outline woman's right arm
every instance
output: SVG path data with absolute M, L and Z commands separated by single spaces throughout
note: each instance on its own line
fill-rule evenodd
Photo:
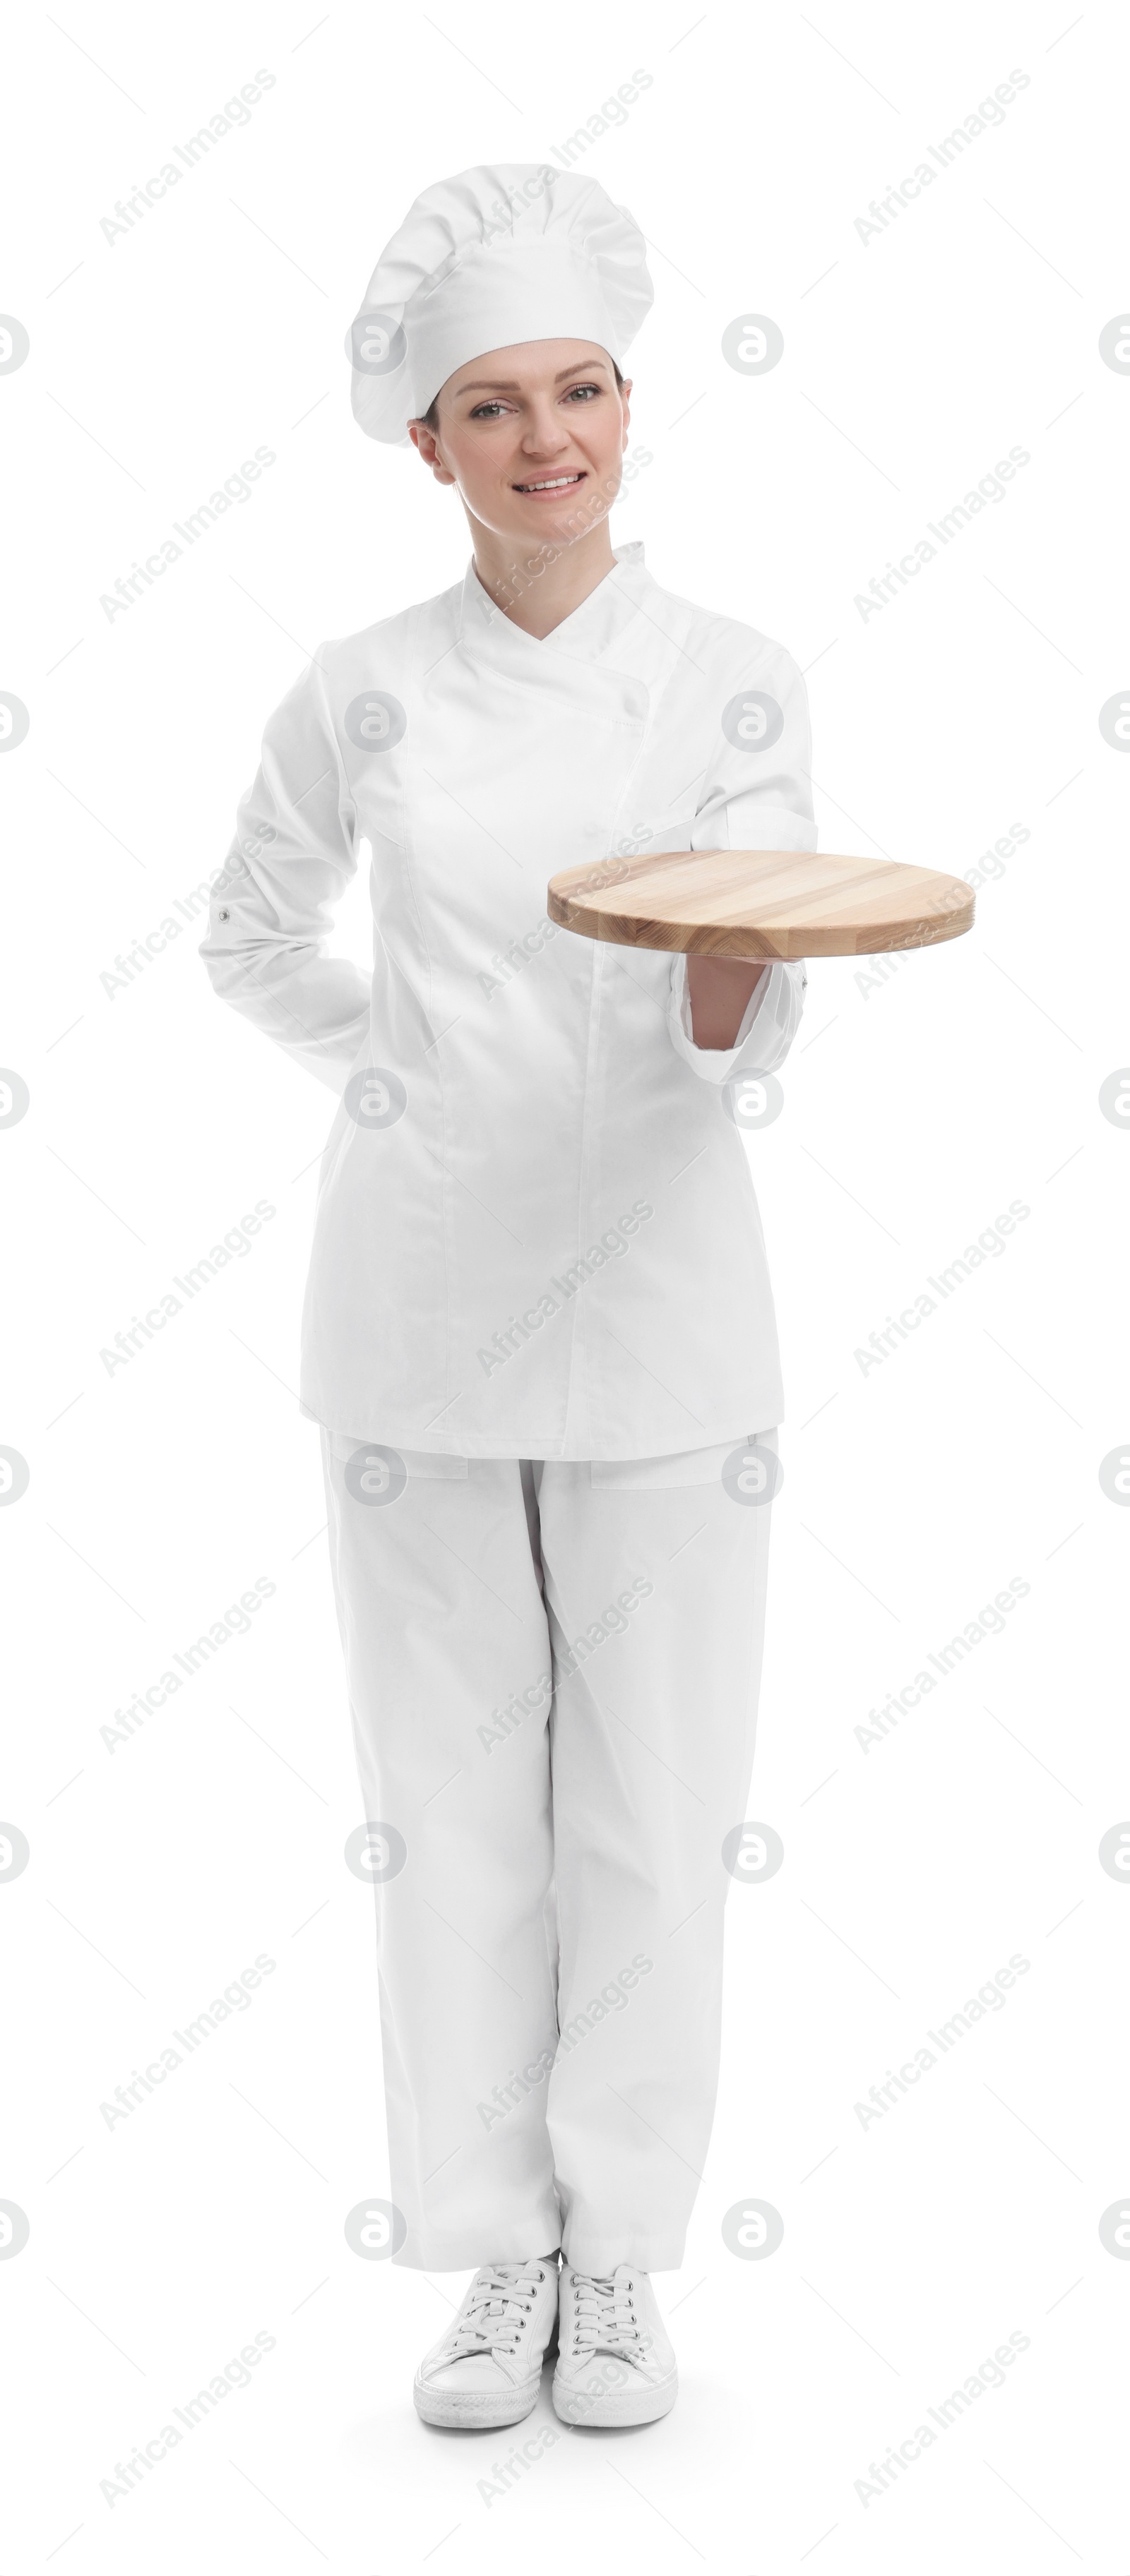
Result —
M 258 774 L 238 809 L 235 838 L 211 895 L 208 934 L 199 949 L 215 992 L 340 1095 L 366 1034 L 369 1015 L 369 983 L 357 965 L 323 954 L 334 910 L 356 869 L 357 818 L 329 708 L 324 660 L 329 647 L 321 646 L 267 723 Z

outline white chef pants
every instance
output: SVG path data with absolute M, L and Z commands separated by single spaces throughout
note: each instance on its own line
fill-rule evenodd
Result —
M 746 1816 L 760 1675 L 771 1501 L 755 1500 L 765 1469 L 723 1482 L 722 1467 L 745 1440 L 671 1459 L 583 1463 L 469 1459 L 398 1452 L 322 1430 L 331 1556 L 366 1820 L 374 1827 L 381 2021 L 392 2199 L 408 2229 L 396 2260 L 433 2270 L 530 2257 L 558 2245 L 581 2271 L 677 2267 L 712 2125 L 720 2041 L 723 1905 L 731 1881 L 722 1840 Z M 757 1435 L 759 1450 L 777 1450 L 771 1429 Z

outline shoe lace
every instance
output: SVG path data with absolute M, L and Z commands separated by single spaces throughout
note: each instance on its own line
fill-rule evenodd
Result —
M 614 2275 L 590 2276 L 573 2273 L 573 2339 L 578 2350 L 588 2355 L 600 2350 L 631 2360 L 650 2350 L 654 2339 L 649 2330 L 640 2326 L 634 2311 L 634 2279 L 618 2281 Z
M 448 2357 L 457 2359 L 476 2354 L 516 2350 L 524 2316 L 530 2312 L 533 2300 L 520 2295 L 523 2290 L 532 2290 L 534 2281 L 545 2279 L 543 2267 L 533 2273 L 526 2265 L 500 2265 L 481 2267 L 466 2296 L 461 2312 L 449 2340 Z

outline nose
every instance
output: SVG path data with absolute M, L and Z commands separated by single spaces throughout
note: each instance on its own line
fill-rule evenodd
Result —
M 539 459 L 560 454 L 569 444 L 569 434 L 554 410 L 551 396 L 534 399 L 521 443 L 523 455 Z

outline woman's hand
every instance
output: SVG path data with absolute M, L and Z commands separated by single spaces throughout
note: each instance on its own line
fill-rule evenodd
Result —
M 768 970 L 768 965 L 701 955 L 688 955 L 688 990 L 694 1045 L 710 1050 L 728 1050 L 733 1044 L 750 999 Z

